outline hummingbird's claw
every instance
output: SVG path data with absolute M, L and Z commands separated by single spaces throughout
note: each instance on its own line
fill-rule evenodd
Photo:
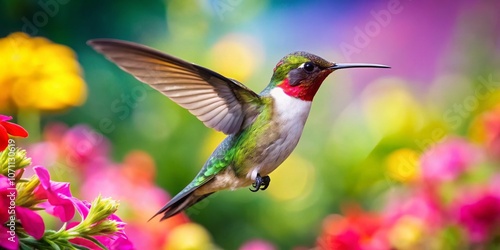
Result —
M 258 173 L 256 178 L 255 183 L 251 184 L 254 189 L 250 188 L 249 190 L 253 192 L 256 192 L 260 190 L 266 190 L 268 187 L 270 183 L 270 177 L 268 176 L 261 177 Z
M 262 178 L 262 182 L 260 190 L 266 190 L 268 187 L 270 183 L 270 178 L 269 176 L 265 176 L 263 177 Z

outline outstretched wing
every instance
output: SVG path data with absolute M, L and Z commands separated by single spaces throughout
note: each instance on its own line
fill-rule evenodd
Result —
M 117 64 L 120 68 L 129 73 L 139 80 L 149 85 L 162 93 L 181 106 L 187 109 L 208 127 L 213 128 L 226 134 L 232 134 L 236 133 L 250 120 L 257 114 L 257 109 L 261 101 L 257 94 L 243 85 L 206 68 L 190 63 L 139 44 L 117 40 L 107 39 L 96 39 L 88 42 L 95 50 L 103 54 L 111 61 Z

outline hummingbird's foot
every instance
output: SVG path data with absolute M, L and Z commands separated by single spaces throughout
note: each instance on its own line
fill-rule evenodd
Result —
M 251 184 L 254 189 L 250 188 L 250 191 L 255 192 L 259 191 L 260 190 L 266 190 L 270 183 L 270 177 L 268 176 L 261 177 L 258 173 L 256 178 L 255 183 Z

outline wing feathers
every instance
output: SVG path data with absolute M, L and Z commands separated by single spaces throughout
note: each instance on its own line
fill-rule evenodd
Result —
M 207 126 L 231 135 L 241 130 L 242 126 L 254 117 L 261 101 L 258 95 L 241 84 L 208 69 L 187 62 L 141 45 L 117 40 L 99 39 L 88 42 L 95 50 L 103 54 L 111 61 L 117 64 L 120 68 L 134 76 L 139 80 L 149 85 L 162 93 L 181 106 L 187 109 Z

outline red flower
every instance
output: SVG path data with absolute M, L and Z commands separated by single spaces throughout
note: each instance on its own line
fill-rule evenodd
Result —
M 377 214 L 366 212 L 355 206 L 347 206 L 344 212 L 345 216 L 335 215 L 331 215 L 324 220 L 323 232 L 317 243 L 319 249 L 359 250 L 370 249 L 387 249 L 387 244 L 384 240 L 379 238 L 379 234 L 383 228 L 382 227 L 382 218 Z
M 9 135 L 13 136 L 26 137 L 28 136 L 28 132 L 22 127 L 16 124 L 7 121 L 12 119 L 12 117 L 3 115 L 0 115 L 0 151 L 4 150 L 8 145 L 9 137 Z

